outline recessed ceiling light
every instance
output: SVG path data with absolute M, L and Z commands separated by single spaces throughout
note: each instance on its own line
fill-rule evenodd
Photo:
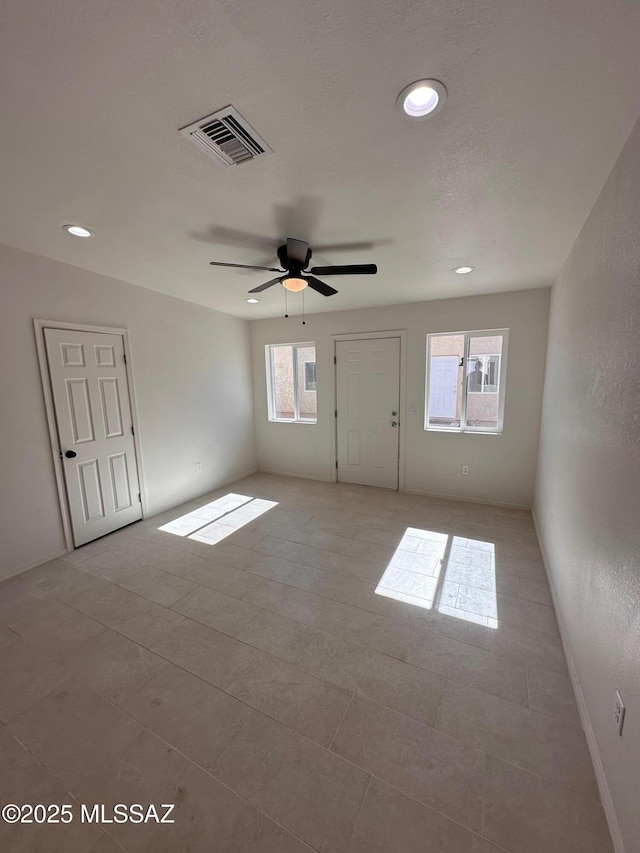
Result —
M 254 304 L 259 303 L 259 300 L 255 298 L 248 298 L 245 300 L 247 303 Z
M 63 226 L 64 230 L 65 230 L 70 234 L 74 236 L 85 238 L 91 237 L 94 233 L 88 229 L 78 225 L 72 225 L 68 224 Z
M 439 81 L 427 79 L 415 82 L 404 88 L 398 97 L 397 102 L 398 107 L 409 117 L 419 119 L 434 115 L 443 105 L 446 99 L 447 93 L 445 86 Z
M 453 272 L 461 275 L 471 273 L 476 267 L 470 266 L 460 266 L 453 269 Z

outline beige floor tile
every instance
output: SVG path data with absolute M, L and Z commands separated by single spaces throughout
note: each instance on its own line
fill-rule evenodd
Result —
M 257 578 L 257 582 L 245 597 L 245 600 L 260 607 L 307 624 L 312 624 L 318 617 L 326 605 L 327 598 L 283 584 L 265 579 Z
M 164 606 L 169 607 L 196 588 L 197 585 L 193 582 L 161 570 L 150 565 L 139 566 L 136 571 L 118 581 L 120 586 L 156 603 Z
M 574 693 L 569 676 L 563 673 L 558 673 L 541 667 L 529 666 L 528 671 L 529 699 L 529 707 L 533 710 L 561 718 L 566 722 L 573 723 L 577 726 L 581 725 Z
M 103 833 L 97 825 L 83 824 L 80 819 L 80 806 L 74 797 L 43 767 L 37 763 L 29 766 L 21 765 L 12 767 L 10 783 L 5 787 L 0 784 L 0 802 L 5 803 L 38 805 L 45 806 L 48 817 L 59 818 L 60 813 L 52 810 L 52 806 L 70 805 L 73 819 L 70 823 L 38 823 L 38 811 L 28 817 L 31 822 L 12 825 L 0 820 L 0 849 L 9 853 L 65 853 L 90 853 Z
M 325 573 L 320 570 L 284 559 L 263 554 L 259 554 L 254 563 L 248 571 L 255 575 L 302 589 L 311 589 L 316 580 L 323 577 Z
M 125 691 L 140 687 L 166 666 L 167 662 L 147 649 L 111 630 L 106 630 L 100 634 L 86 641 L 75 648 L 65 656 L 64 662 L 69 671 L 110 701 L 118 703 Z
M 150 608 L 141 613 L 127 616 L 120 621 L 114 621 L 113 628 L 116 632 L 145 647 L 152 650 L 157 642 L 180 624 L 185 621 L 185 617 L 180 614 L 156 604 L 151 604 Z
M 549 606 L 553 605 L 551 595 L 547 581 L 540 581 L 529 578 L 521 578 L 519 586 L 520 588 L 520 597 Z
M 321 675 L 348 690 L 365 695 L 384 705 L 429 725 L 434 725 L 443 688 L 444 681 L 440 676 L 423 670 L 391 657 L 357 646 L 345 646 L 338 650 L 322 670 Z
M 143 731 L 120 751 L 115 769 L 103 785 L 102 800 L 110 805 L 117 802 L 164 803 L 173 804 L 175 808 L 170 816 L 175 822 L 170 826 L 153 823 L 139 824 L 126 823 L 111 827 L 111 834 L 130 853 L 184 853 L 188 851 L 241 851 L 245 853 L 309 853 L 308 848 L 284 829 L 148 731 Z M 97 789 L 99 785 L 89 783 L 88 789 Z
M 416 635 L 405 657 L 408 662 L 452 680 L 473 685 L 484 691 L 524 706 L 528 707 L 527 675 L 526 666 L 482 648 L 434 633 L 424 632 Z
M 551 634 L 545 634 L 515 625 L 508 625 L 501 621 L 496 629 L 488 629 L 487 636 L 487 648 L 492 651 L 523 663 L 550 669 L 562 673 L 567 673 L 567 666 L 560 638 Z
M 159 635 L 150 643 L 150 648 L 159 655 L 213 685 L 225 690 L 236 676 L 240 665 L 246 660 L 252 648 L 227 635 L 188 618 L 184 618 L 177 626 L 165 634 Z
M 272 556 L 298 563 L 306 563 L 314 554 L 314 549 L 305 545 L 268 536 L 264 536 L 253 546 L 256 551 Z
M 7 624 L 16 621 L 23 616 L 36 612 L 38 606 L 48 603 L 50 597 L 44 592 L 19 576 L 0 583 L 0 623 Z
M 3 652 L 16 642 L 19 642 L 20 635 L 4 624 L 0 624 L 0 651 Z
M 83 573 L 71 581 L 56 588 L 53 593 L 56 597 L 94 619 L 106 625 L 111 626 L 133 616 L 139 615 L 153 608 L 153 603 L 112 583 L 88 574 Z
M 52 599 L 33 613 L 24 616 L 12 625 L 13 629 L 26 640 L 53 658 L 59 660 L 80 644 L 106 630 L 105 626 L 62 602 Z
M 246 625 L 259 611 L 259 607 L 204 587 L 198 587 L 173 605 L 172 610 L 222 632 L 234 635 Z
M 263 609 L 236 635 L 238 639 L 286 661 L 313 672 L 319 672 L 340 646 L 342 641 L 328 633 Z
M 86 787 L 90 779 L 105 780 L 113 773 L 117 752 L 134 738 L 142 729 L 138 723 L 87 687 L 69 679 L 29 709 L 10 721 L 8 728 L 51 773 L 58 778 L 67 789 L 81 800 L 85 796 L 99 795 L 100 791 Z
M 128 713 L 196 763 L 208 770 L 212 768 L 223 750 L 235 736 L 252 712 L 246 705 L 198 678 L 171 664 L 167 664 L 164 669 L 138 689 L 126 692 L 118 703 Z
M 355 696 L 333 742 L 331 749 L 345 758 L 405 793 L 475 831 L 480 832 L 482 825 L 482 798 L 485 756 L 480 750 L 472 748 L 425 725 L 362 697 Z
M 489 842 L 417 801 L 406 796 L 397 790 L 374 778 L 371 783 L 349 847 L 349 853 L 438 853 L 500 853 L 499 849 Z
M 250 719 L 222 756 L 214 772 L 226 784 L 321 853 L 332 853 L 345 850 L 357 819 L 369 779 L 368 774 L 267 718 L 257 715 Z
M 362 558 L 347 556 L 326 550 L 316 550 L 306 561 L 306 565 L 326 571 L 357 578 L 374 584 L 378 583 L 383 573 L 383 569 L 378 565 Z
M 247 646 L 240 653 L 241 657 L 236 666 L 236 677 L 226 689 L 233 696 L 321 745 L 329 745 L 349 704 L 351 693 L 341 687 L 252 647 Z
M 604 853 L 614 853 L 604 814 L 599 802 L 583 798 L 577 798 L 563 790 L 546 788 L 537 776 L 494 758 L 488 758 L 485 797 L 484 836 L 512 853 Z
M 7 724 L 45 766 L 29 763 L 10 768 L 14 747 L 0 779 L 22 778 L 37 794 L 53 773 L 72 795 L 99 802 L 106 797 L 176 801 L 182 823 L 168 834 L 129 826 L 108 835 L 72 838 L 73 853 L 139 853 L 209 849 L 212 837 L 232 853 L 298 853 L 312 849 L 256 809 L 261 808 L 316 849 L 346 853 L 499 853 L 570 853 L 580 843 L 586 853 L 608 851 L 592 766 L 576 713 L 541 556 L 527 512 L 390 492 L 373 488 L 256 474 L 95 542 L 0 585 L 0 649 L 11 678 L 2 682 L 0 695 L 26 699 Z M 278 503 L 259 518 L 245 505 L 225 523 L 229 537 L 213 545 L 158 528 L 195 512 L 207 526 L 213 501 L 238 506 L 234 494 Z M 218 762 L 253 799 L 253 806 L 205 774 Z M 484 840 L 477 833 L 482 753 L 489 755 Z M 435 580 L 435 603 L 413 576 Z M 92 689 L 66 677 L 66 661 Z M 127 714 L 95 693 L 98 689 L 122 703 Z M 387 780 L 374 779 L 360 811 L 369 772 Z M 441 567 L 442 543 L 447 545 L 445 570 Z
M 50 657 L 42 653 L 23 640 L 19 640 L 6 647 L 0 659 L 0 721 L 6 722 L 33 705 L 57 687 L 67 676 L 66 671 Z
M 595 777 L 583 733 L 578 727 L 540 713 L 535 712 L 469 687 L 456 687 L 446 686 L 438 712 L 436 728 L 484 751 L 493 756 L 541 776 L 545 782 L 559 784 L 567 789 L 591 792 L 596 790 Z
M 514 625 L 543 633 L 547 633 L 557 637 L 559 633 L 554 612 L 552 607 L 523 599 L 515 599 L 508 596 L 497 594 L 497 602 L 498 624 L 504 623 Z

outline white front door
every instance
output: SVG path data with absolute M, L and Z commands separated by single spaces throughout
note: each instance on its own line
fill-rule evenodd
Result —
M 455 419 L 456 417 L 458 372 L 458 356 L 432 356 L 430 368 L 429 403 L 429 417 Z
M 74 540 L 76 547 L 137 520 L 142 517 L 130 402 L 124 356 L 124 343 L 121 335 L 46 328 L 44 333 L 60 448 Z
M 337 445 L 338 481 L 398 489 L 399 431 L 400 338 L 386 338 L 340 341 L 336 345 Z

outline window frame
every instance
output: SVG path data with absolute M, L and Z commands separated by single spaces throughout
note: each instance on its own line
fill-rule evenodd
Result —
M 489 376 L 489 367 L 490 359 L 498 359 L 495 363 L 497 367 L 498 379 L 498 383 L 488 383 L 487 385 L 483 385 L 480 391 L 471 391 L 467 390 L 467 394 L 478 394 L 482 395 L 487 394 L 499 394 L 502 356 L 501 353 L 484 353 L 476 356 L 469 356 L 469 359 L 474 358 L 481 358 L 483 361 L 483 373 L 485 369 L 484 366 L 485 362 L 487 366 L 487 376 Z M 466 378 L 470 377 L 470 373 L 466 373 Z
M 316 351 L 316 342 L 285 342 L 265 345 L 265 353 L 267 388 L 268 420 L 275 423 L 306 424 L 317 424 L 317 407 L 315 419 L 300 417 L 299 380 L 299 376 L 297 352 L 299 348 L 313 347 Z M 275 394 L 275 368 L 273 356 L 273 350 L 280 347 L 292 347 L 292 371 L 294 414 L 294 418 L 285 418 L 277 417 Z M 317 371 L 316 373 L 316 385 L 317 383 Z
M 303 381 L 304 391 L 308 393 L 317 393 L 317 369 L 316 364 L 318 363 L 314 360 L 315 361 L 303 361 L 303 374 L 304 372 Z M 314 374 L 313 385 L 316 387 L 310 388 L 307 384 L 307 366 L 312 364 L 314 365 Z
M 504 415 L 509 329 L 490 329 L 488 330 L 460 331 L 433 333 L 427 334 L 425 384 L 424 429 L 429 432 L 443 432 L 455 434 L 465 433 L 497 435 L 502 434 L 504 427 Z M 470 357 L 470 343 L 472 338 L 485 337 L 494 337 L 499 335 L 503 337 L 502 352 L 489 354 L 500 356 L 499 365 L 498 392 L 468 392 L 468 374 L 465 369 L 463 373 L 460 421 L 459 426 L 448 426 L 443 424 L 429 425 L 429 412 L 431 365 L 431 347 L 433 339 L 439 337 L 464 336 L 463 364 L 466 368 Z M 492 393 L 498 393 L 498 413 L 496 427 L 478 427 L 468 425 L 466 420 L 467 410 L 467 397 L 469 393 L 473 394 Z

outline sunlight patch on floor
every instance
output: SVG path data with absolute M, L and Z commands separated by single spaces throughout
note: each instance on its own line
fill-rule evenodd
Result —
M 187 537 L 209 544 L 215 544 L 230 535 L 276 506 L 277 502 L 254 498 L 250 496 L 229 493 L 202 506 L 159 527 L 159 530 L 183 537 Z
M 495 567 L 495 551 L 493 543 L 408 527 L 376 589 L 378 594 L 428 610 L 434 609 L 446 615 L 494 628 L 498 627 Z

